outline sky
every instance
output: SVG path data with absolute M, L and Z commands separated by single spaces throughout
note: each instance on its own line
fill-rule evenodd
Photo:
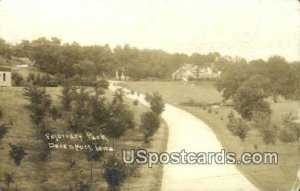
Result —
M 11 43 L 16 43 L 24 39 L 31 40 L 40 37 L 58 37 L 64 42 L 71 42 L 75 41 L 83 45 L 108 44 L 112 47 L 127 44 L 142 49 L 161 49 L 171 53 L 184 53 L 191 54 L 195 52 L 203 54 L 211 52 L 218 52 L 224 55 L 244 57 L 249 60 L 261 58 L 265 59 L 273 55 L 282 55 L 289 61 L 300 60 L 300 4 L 298 0 L 0 0 L 0 37 Z

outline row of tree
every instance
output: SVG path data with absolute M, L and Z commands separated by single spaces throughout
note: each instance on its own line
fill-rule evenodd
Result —
M 112 48 L 108 45 L 100 46 L 82 46 L 76 42 L 69 44 L 70 43 L 62 44 L 60 39 L 56 38 L 46 39 L 48 38 L 40 38 L 31 41 L 25 40 L 15 45 L 8 44 L 2 39 L 0 42 L 0 55 L 5 58 L 10 58 L 13 56 L 30 58 L 39 69 L 50 74 L 62 75 L 66 77 L 72 77 L 76 75 L 82 76 L 105 75 L 112 77 L 114 76 L 116 71 L 123 72 L 133 79 L 156 78 L 169 78 L 172 72 L 178 68 L 182 64 L 186 62 L 204 66 L 208 65 L 214 61 L 216 57 L 221 56 L 217 53 L 201 54 L 196 53 L 191 56 L 184 54 L 171 54 L 161 50 L 152 50 L 148 49 L 140 50 L 129 45 L 119 46 Z

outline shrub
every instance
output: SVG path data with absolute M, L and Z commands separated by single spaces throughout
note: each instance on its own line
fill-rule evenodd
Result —
M 15 164 L 18 166 L 21 164 L 21 161 L 27 153 L 26 153 L 24 148 L 21 146 L 15 145 L 10 143 L 9 146 L 10 144 L 11 150 L 9 152 L 10 157 L 14 159 Z
M 244 141 L 248 134 L 248 132 L 250 129 L 246 122 L 241 118 L 235 118 L 234 114 L 231 112 L 228 116 L 229 122 L 228 120 L 227 127 L 230 130 L 234 136 L 238 136 L 244 143 Z
M 133 103 L 133 105 L 137 106 L 139 102 L 138 100 L 134 100 Z
M 15 87 L 16 86 L 22 86 L 24 79 L 22 75 L 17 72 L 12 72 L 12 79 Z
M 207 111 L 209 112 L 207 113 L 209 113 L 213 112 L 212 111 L 211 107 L 210 109 L 209 107 Z
M 153 94 L 152 95 L 146 94 L 146 95 L 145 99 L 150 103 L 150 107 L 152 111 L 158 115 L 160 115 L 165 109 L 165 105 L 163 101 L 162 96 L 157 92 L 153 92 Z
M 8 132 L 8 128 L 6 124 L 0 124 L 0 143 L 1 141 L 4 137 L 7 132 Z
M 217 110 L 215 110 L 215 114 L 218 115 L 219 113 L 219 111 Z
M 128 165 L 124 164 L 119 158 L 114 155 L 110 155 L 104 162 L 102 167 L 103 171 L 102 173 L 103 177 L 107 183 L 108 186 L 111 191 L 119 191 L 121 186 L 125 179 L 129 176 L 129 172 Z
M 149 142 L 149 138 L 154 134 L 159 127 L 160 125 L 160 120 L 159 118 L 154 112 L 150 111 L 148 112 L 144 112 L 141 117 L 141 124 L 140 128 L 144 135 L 144 142 L 147 143 Z
M 280 131 L 279 136 L 279 140 L 286 143 L 293 142 L 297 140 L 297 138 L 292 132 L 285 129 L 284 129 Z
M 56 106 L 52 106 L 51 108 L 50 106 L 49 113 L 50 114 L 52 119 L 55 121 L 58 119 L 60 119 L 62 116 L 61 112 L 59 110 Z

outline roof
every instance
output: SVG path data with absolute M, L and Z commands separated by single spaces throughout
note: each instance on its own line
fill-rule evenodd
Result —
M 6 71 L 11 72 L 11 67 L 5 66 L 0 66 L 0 71 Z

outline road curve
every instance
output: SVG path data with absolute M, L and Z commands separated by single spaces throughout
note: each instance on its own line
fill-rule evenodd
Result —
M 259 190 L 251 182 L 246 179 L 234 165 L 212 164 L 207 165 L 199 164 L 168 164 L 163 167 L 162 191 L 222 191 L 254 191 Z M 201 120 L 189 113 L 183 110 L 169 104 L 166 104 L 162 117 L 167 124 L 169 133 L 167 149 L 167 153 L 176 152 L 181 152 L 183 149 L 187 152 L 220 152 L 223 148 L 213 131 Z M 149 106 L 149 105 L 145 100 L 143 95 L 130 94 L 130 91 L 125 89 L 126 95 L 129 98 L 139 100 L 140 103 Z M 121 87 L 112 84 L 109 88 L 114 91 L 116 89 Z

